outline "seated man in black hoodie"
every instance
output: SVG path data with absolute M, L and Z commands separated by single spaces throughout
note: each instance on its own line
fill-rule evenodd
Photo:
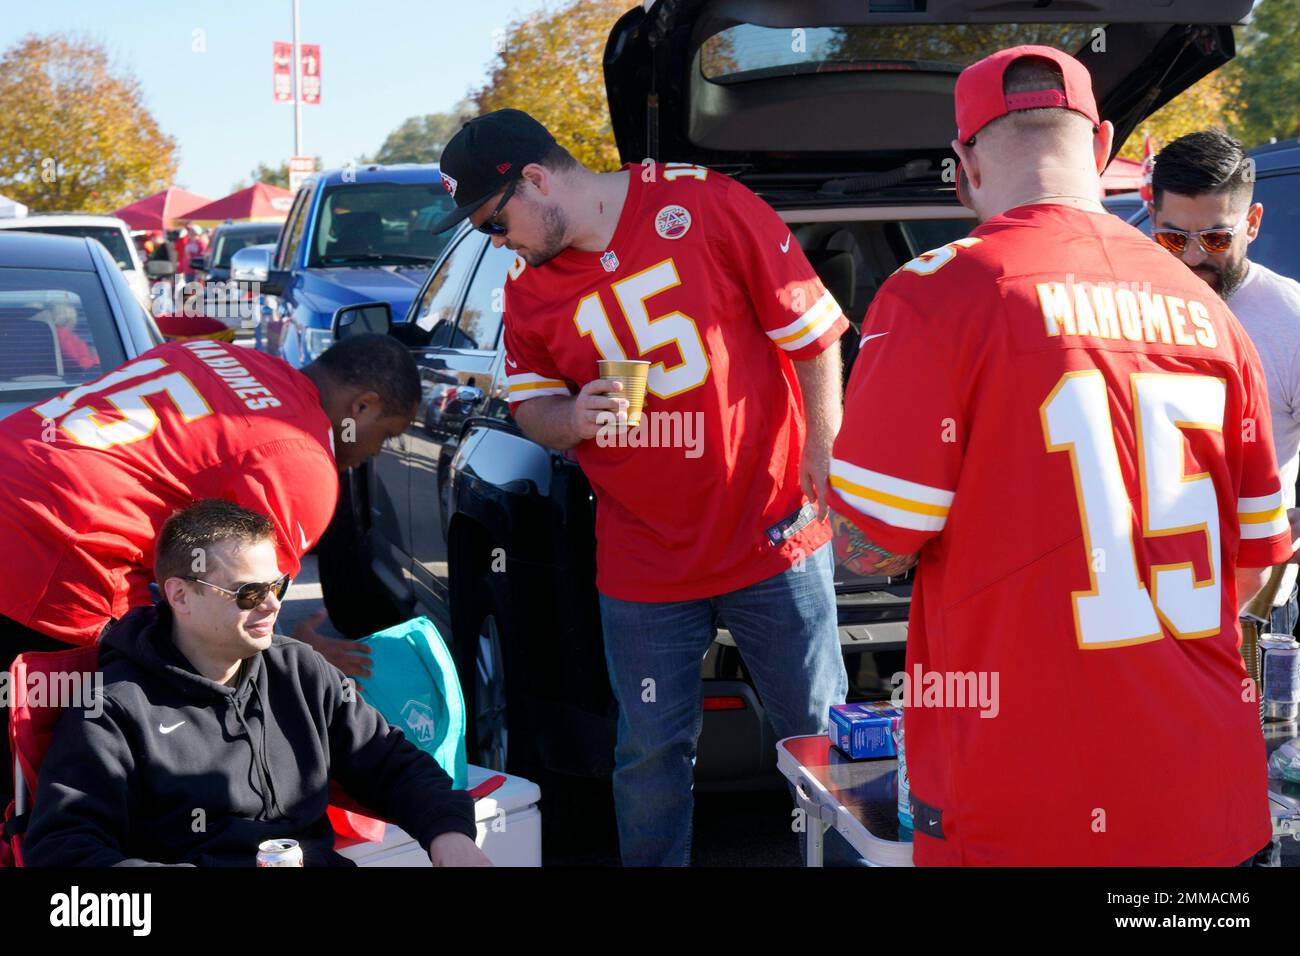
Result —
M 41 770 L 24 852 L 29 866 L 184 865 L 253 865 L 260 842 L 277 838 L 296 839 L 308 865 L 352 865 L 333 850 L 334 835 L 326 815 L 331 778 L 365 807 L 397 824 L 427 847 L 433 865 L 489 865 L 476 844 L 472 800 L 466 792 L 453 790 L 448 774 L 359 697 L 350 680 L 307 645 L 272 633 L 287 580 L 278 570 L 272 521 L 227 501 L 203 500 L 175 514 L 163 525 L 154 572 L 166 598 L 156 606 L 133 609 L 102 638 L 99 664 L 103 677 L 103 708 L 69 710 L 62 716 Z

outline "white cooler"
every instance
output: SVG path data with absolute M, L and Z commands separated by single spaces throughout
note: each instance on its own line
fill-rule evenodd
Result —
M 476 843 L 496 866 L 541 867 L 541 816 L 537 805 L 540 799 L 540 788 L 534 783 L 518 776 L 507 775 L 503 786 L 475 802 Z M 431 867 L 427 850 L 397 826 L 388 823 L 383 841 L 359 843 L 343 849 L 339 852 L 363 867 Z M 472 765 L 468 769 L 468 787 L 472 788 L 496 773 L 490 770 Z

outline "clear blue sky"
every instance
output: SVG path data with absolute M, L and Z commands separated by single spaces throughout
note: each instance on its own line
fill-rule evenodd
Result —
M 293 153 L 292 106 L 272 101 L 272 42 L 291 40 L 292 0 L 187 0 L 185 4 L 131 0 L 2 0 L 5 12 L 0 18 L 0 50 L 28 33 L 74 32 L 106 44 L 117 64 L 140 79 L 147 108 L 179 147 L 178 185 L 212 198 L 224 196 L 260 162 L 276 165 Z M 483 83 L 499 32 L 512 20 L 543 8 L 542 0 L 300 0 L 300 41 L 321 45 L 322 103 L 303 107 L 303 155 L 320 156 L 328 168 L 377 150 L 388 133 L 410 116 L 447 110 L 469 90 Z M 206 44 L 205 52 L 195 52 L 196 36 Z

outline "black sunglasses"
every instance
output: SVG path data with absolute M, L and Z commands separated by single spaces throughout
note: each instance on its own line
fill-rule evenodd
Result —
M 480 232 L 490 236 L 503 237 L 508 233 L 508 228 L 500 224 L 496 221 L 506 205 L 511 199 L 520 180 L 517 178 L 512 180 L 490 217 L 475 228 Z
M 270 583 L 247 583 L 234 590 L 229 589 L 216 585 L 193 576 L 183 576 L 184 580 L 201 584 L 233 596 L 238 607 L 243 610 L 252 610 L 261 605 L 270 593 L 274 593 L 278 601 L 283 599 L 291 583 L 290 575 L 286 574 Z

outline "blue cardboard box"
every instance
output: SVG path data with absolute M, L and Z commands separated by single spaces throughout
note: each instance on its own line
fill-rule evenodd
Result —
M 896 747 L 892 733 L 902 719 L 902 711 L 888 702 L 869 702 L 863 703 L 831 705 L 828 732 L 831 741 L 842 753 L 853 759 L 859 759 L 896 756 Z

